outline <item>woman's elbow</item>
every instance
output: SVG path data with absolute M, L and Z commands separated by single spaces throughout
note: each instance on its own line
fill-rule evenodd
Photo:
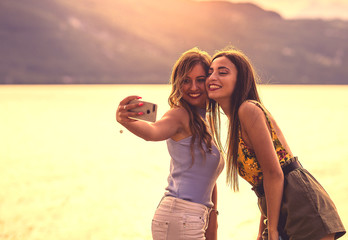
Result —
M 262 174 L 264 175 L 264 176 L 275 181 L 283 181 L 284 179 L 284 175 L 282 169 L 277 167 L 278 168 L 270 169 Z
M 274 178 L 281 182 L 285 181 L 284 180 L 284 174 L 282 170 L 279 171 L 278 170 L 275 174 L 274 172 Z
M 144 140 L 148 142 L 153 140 L 151 140 L 151 139 L 147 137 L 143 137 Z

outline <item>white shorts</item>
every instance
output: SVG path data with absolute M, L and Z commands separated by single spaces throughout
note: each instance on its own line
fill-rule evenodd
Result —
M 177 240 L 184 239 L 205 240 L 205 232 L 208 226 L 208 221 L 209 217 L 210 209 L 204 205 L 188 201 L 173 197 L 168 196 L 163 198 L 158 207 L 155 213 L 154 217 L 152 221 L 152 236 L 154 240 Z

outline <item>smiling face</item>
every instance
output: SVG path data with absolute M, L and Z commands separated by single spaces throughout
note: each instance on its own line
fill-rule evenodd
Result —
M 208 97 L 214 100 L 220 104 L 223 109 L 229 106 L 230 100 L 233 92 L 234 92 L 237 80 L 237 76 L 238 72 L 236 67 L 227 57 L 223 56 L 215 59 L 212 63 L 210 67 L 208 77 L 206 81 L 206 86 L 208 94 Z
M 205 108 L 207 99 L 206 87 L 205 86 L 206 77 L 206 73 L 202 65 L 200 64 L 196 64 L 192 69 L 186 76 L 182 81 L 181 89 L 182 93 L 182 98 L 191 105 L 197 107 L 201 108 Z

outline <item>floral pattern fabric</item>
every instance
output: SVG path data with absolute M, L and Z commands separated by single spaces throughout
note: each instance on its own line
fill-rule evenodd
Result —
M 259 163 L 256 158 L 256 155 L 253 150 L 248 147 L 243 140 L 241 136 L 241 132 L 239 129 L 239 136 L 238 157 L 237 161 L 238 163 L 238 169 L 239 175 L 243 178 L 253 186 L 257 186 L 261 184 L 263 177 L 261 168 Z M 290 155 L 282 145 L 278 138 L 274 129 L 271 121 L 268 115 L 269 113 L 260 103 L 256 101 L 249 100 L 247 101 L 253 103 L 260 108 L 261 108 L 265 115 L 267 121 L 271 130 L 271 135 L 274 147 L 278 157 L 281 166 L 287 165 L 293 156 Z

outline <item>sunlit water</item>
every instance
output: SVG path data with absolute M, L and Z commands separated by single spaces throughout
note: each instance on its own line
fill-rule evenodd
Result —
M 163 194 L 169 169 L 169 158 L 165 142 L 147 142 L 134 136 L 115 121 L 115 110 L 120 100 L 127 95 L 135 94 L 159 104 L 159 118 L 168 109 L 167 98 L 170 88 L 165 85 L 109 85 L 65 86 L 0 86 L 0 239 L 9 240 L 81 240 L 151 239 L 151 220 L 156 207 Z M 334 201 L 346 227 L 348 226 L 348 183 L 346 179 L 348 168 L 348 97 L 348 86 L 262 86 L 260 90 L 264 103 L 277 120 L 283 131 L 294 154 L 298 156 L 303 165 L 322 183 Z M 244 240 L 255 239 L 258 228 L 259 214 L 256 204 L 256 197 L 245 180 L 240 180 L 240 192 L 234 194 L 225 184 L 225 171 L 218 180 L 219 240 L 233 239 Z

